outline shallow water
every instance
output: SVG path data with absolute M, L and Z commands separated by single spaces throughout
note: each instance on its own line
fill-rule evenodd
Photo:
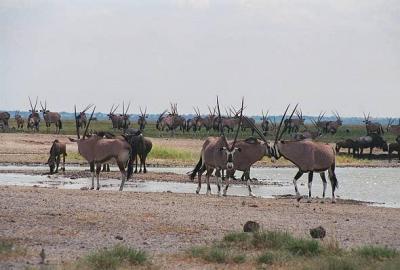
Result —
M 400 168 L 337 168 L 336 170 L 339 186 L 336 195 L 343 199 L 349 199 L 372 202 L 378 205 L 389 207 L 400 207 Z M 43 166 L 31 167 L 33 166 L 0 166 L 0 185 L 38 186 L 63 188 L 70 189 L 77 189 L 90 186 L 90 180 L 86 178 L 82 179 L 70 179 L 60 176 L 34 175 L 29 175 L 9 173 L 1 173 L 2 170 L 11 170 L 16 169 L 21 170 L 39 170 L 48 171 L 47 167 Z M 251 177 L 255 177 L 267 185 L 252 185 L 253 192 L 258 196 L 271 198 L 274 195 L 294 194 L 294 190 L 292 180 L 297 170 L 294 168 L 253 168 L 251 172 Z M 128 181 L 123 190 L 131 191 L 156 192 L 194 193 L 197 187 L 197 183 L 158 182 L 156 181 Z M 248 194 L 247 188 L 243 185 L 237 185 L 233 180 L 228 191 L 228 195 L 247 196 Z M 312 190 L 312 196 L 322 197 L 322 182 L 318 174 L 314 174 Z M 110 180 L 101 180 L 102 190 L 118 190 L 120 181 Z M 148 168 L 154 172 L 171 172 L 180 174 L 184 174 L 191 169 L 185 168 L 175 168 Z M 306 173 L 298 182 L 299 191 L 303 195 L 308 195 L 307 178 Z M 72 167 L 68 166 L 67 169 L 73 169 L 84 170 L 88 167 Z M 328 179 L 327 196 L 330 197 L 331 192 L 331 188 Z M 217 190 L 215 184 L 211 184 L 212 191 L 214 195 Z M 203 183 L 201 193 L 205 193 L 207 187 Z M 240 177 L 239 173 L 236 177 Z

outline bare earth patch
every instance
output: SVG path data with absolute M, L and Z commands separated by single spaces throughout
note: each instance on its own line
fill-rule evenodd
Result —
M 230 196 L 225 198 L 201 195 L 165 193 L 146 193 L 103 191 L 64 190 L 44 188 L 0 187 L 0 238 L 13 239 L 17 244 L 26 248 L 28 256 L 2 261 L 0 265 L 10 264 L 19 267 L 28 262 L 36 264 L 40 261 L 39 255 L 41 248 L 45 249 L 49 263 L 60 263 L 74 260 L 97 248 L 108 247 L 121 243 L 148 251 L 157 258 L 180 253 L 195 245 L 208 244 L 231 231 L 240 231 L 247 220 L 258 221 L 265 230 L 286 230 L 298 236 L 308 237 L 309 229 L 321 225 L 327 229 L 327 236 L 336 238 L 343 247 L 351 247 L 368 244 L 386 245 L 390 247 L 400 248 L 400 239 L 398 235 L 400 228 L 400 209 L 369 207 L 362 205 L 321 203 L 317 201 L 310 203 L 298 203 L 294 200 L 251 198 L 236 197 Z M 171 261 L 164 268 L 177 268 Z M 121 236 L 123 240 L 118 240 L 115 236 Z

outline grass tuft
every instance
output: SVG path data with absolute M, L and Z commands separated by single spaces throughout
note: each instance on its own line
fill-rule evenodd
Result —
M 104 249 L 96 251 L 86 256 L 84 260 L 87 266 L 91 269 L 100 269 L 111 270 L 116 269 L 120 266 L 124 264 L 131 265 L 129 266 L 143 264 L 148 260 L 148 256 L 144 251 L 138 250 L 121 245 L 117 245 L 109 249 Z
M 275 257 L 273 253 L 268 251 L 266 252 L 257 257 L 257 262 L 260 264 L 273 264 L 275 260 Z
M 223 239 L 224 242 L 233 243 L 241 243 L 245 242 L 249 240 L 251 236 L 249 233 L 241 232 L 233 232 L 225 235 Z
M 318 255 L 320 254 L 322 250 L 321 246 L 318 241 L 314 240 L 302 239 L 292 239 L 291 241 L 287 243 L 286 249 L 292 253 L 293 255 L 306 256 L 313 256 Z
M 228 255 L 226 251 L 222 248 L 216 247 L 212 247 L 206 254 L 204 258 L 206 261 L 219 263 L 223 263 L 227 262 Z
M 238 264 L 244 263 L 246 260 L 246 255 L 241 254 L 239 255 L 233 256 L 232 258 L 233 262 L 237 263 Z
M 399 255 L 397 250 L 386 247 L 374 246 L 367 246 L 359 248 L 356 251 L 357 254 L 365 258 L 380 260 L 397 257 L 395 256 Z

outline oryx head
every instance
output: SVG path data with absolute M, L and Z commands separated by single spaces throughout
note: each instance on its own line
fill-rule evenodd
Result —
M 49 159 L 48 159 L 47 163 L 49 166 L 50 170 L 50 174 L 53 174 L 54 173 L 55 165 L 56 167 L 55 157 L 54 155 L 50 155 Z
M 239 111 L 240 113 L 238 126 L 236 132 L 233 143 L 232 144 L 230 148 L 224 133 L 223 127 L 219 124 L 222 139 L 225 145 L 218 150 L 226 154 L 226 168 L 230 170 L 234 170 L 234 161 L 235 153 L 238 153 L 242 151 L 239 147 L 235 147 L 235 146 L 240 128 L 242 123 L 243 115 L 244 98 L 242 98 L 241 110 Z M 219 119 L 221 119 L 221 115 L 219 105 L 219 100 L 217 95 L 217 106 Z
M 286 109 L 282 117 L 279 125 L 277 129 L 276 128 L 275 138 L 273 142 L 267 140 L 262 131 L 259 130 L 255 125 L 255 124 L 250 121 L 246 118 L 244 118 L 245 121 L 252 126 L 256 132 L 261 138 L 264 142 L 265 148 L 265 156 L 271 158 L 272 162 L 274 162 L 281 157 L 279 150 L 278 141 L 280 141 L 283 135 L 286 130 L 286 125 L 284 125 L 284 127 L 282 131 L 281 132 L 282 125 L 286 122 L 290 122 L 293 116 L 293 115 L 296 111 L 298 104 L 296 105 L 289 118 L 285 119 L 288 110 L 290 106 L 290 104 L 289 104 Z

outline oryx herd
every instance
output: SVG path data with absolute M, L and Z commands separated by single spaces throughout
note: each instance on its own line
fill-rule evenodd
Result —
M 389 153 L 389 162 L 393 152 L 397 152 L 400 160 L 400 121 L 396 125 L 393 119 L 389 120 L 385 130 L 381 124 L 370 119 L 370 113 L 364 115 L 366 135 L 355 138 L 351 136 L 334 144 L 315 141 L 326 134 L 336 134 L 343 124 L 341 117 L 337 111 L 332 112 L 336 120 L 324 120 L 325 112 L 321 112 L 316 118 L 308 118 L 313 125 L 306 125 L 302 110 L 296 104 L 289 116 L 289 104 L 278 122 L 262 111 L 261 123 L 256 123 L 255 119 L 244 115 L 245 108 L 243 98 L 240 109 L 231 106 L 225 108 L 225 115 L 221 114 L 220 104 L 217 96 L 216 106 L 208 106 L 208 115 L 201 114 L 199 107 L 194 107 L 194 116 L 189 118 L 178 113 L 177 103 L 170 103 L 170 110 L 165 110 L 156 118 L 155 127 L 161 136 L 169 131 L 173 136 L 178 129 L 181 133 L 205 131 L 209 137 L 203 143 L 197 164 L 189 174 L 193 181 L 197 175 L 198 183 L 196 193 L 200 193 L 202 176 L 205 172 L 207 187 L 207 194 L 211 194 L 210 177 L 215 175 L 219 195 L 227 195 L 229 185 L 236 171 L 242 171 L 242 180 L 246 181 L 249 195 L 254 196 L 250 184 L 250 169 L 253 164 L 265 157 L 270 158 L 274 161 L 283 157 L 299 169 L 292 181 L 297 197 L 301 199 L 296 182 L 304 173 L 308 173 L 308 189 L 310 198 L 313 176 L 317 172 L 322 179 L 323 187 L 322 197 L 325 197 L 327 183 L 325 174 L 327 171 L 332 190 L 332 201 L 335 202 L 335 191 L 339 185 L 335 172 L 336 156 L 343 148 L 359 158 L 368 147 L 370 158 L 374 148 L 380 148 Z M 149 120 L 147 108 L 138 107 L 140 111 L 137 122 L 138 129 L 131 128 L 129 110 L 131 103 L 122 101 L 122 113 L 115 113 L 120 106 L 113 104 L 107 116 L 114 131 L 122 129 L 122 135 L 115 135 L 108 131 L 89 131 L 90 122 L 97 119 L 94 116 L 95 106 L 91 103 L 78 113 L 75 106 L 74 116 L 77 138 L 68 138 L 77 143 L 79 153 L 89 164 L 92 175 L 91 189 L 95 189 L 94 179 L 97 178 L 97 189 L 100 189 L 99 177 L 102 165 L 109 170 L 109 161 L 114 158 L 121 174 L 120 190 L 122 190 L 125 182 L 133 173 L 142 172 L 147 173 L 146 158 L 152 148 L 152 142 L 143 136 Z M 40 112 L 48 130 L 54 124 L 56 134 L 64 127 L 59 113 L 48 110 L 46 101 L 40 102 L 41 110 L 37 110 L 38 96 L 34 104 L 29 96 L 30 111 L 26 121 L 18 110 L 14 115 L 17 129 L 22 129 L 25 122 L 28 129 L 37 132 L 41 121 Z M 55 139 L 51 147 L 50 156 L 47 162 L 50 168 L 50 173 L 57 173 L 60 161 L 62 161 L 61 169 L 65 171 L 66 144 Z M 0 127 L 8 128 L 11 115 L 7 112 L 0 112 Z M 387 143 L 383 137 L 385 132 L 395 134 L 397 142 Z M 251 137 L 240 139 L 238 135 L 247 129 L 251 130 Z M 229 141 L 227 135 L 232 132 L 233 140 Z M 282 139 L 286 131 L 289 135 L 289 139 Z M 93 108 L 89 118 L 86 112 Z M 222 180 L 225 180 L 225 185 L 222 189 Z M 84 130 L 82 137 L 79 130 Z M 346 129 L 346 134 L 351 133 Z

